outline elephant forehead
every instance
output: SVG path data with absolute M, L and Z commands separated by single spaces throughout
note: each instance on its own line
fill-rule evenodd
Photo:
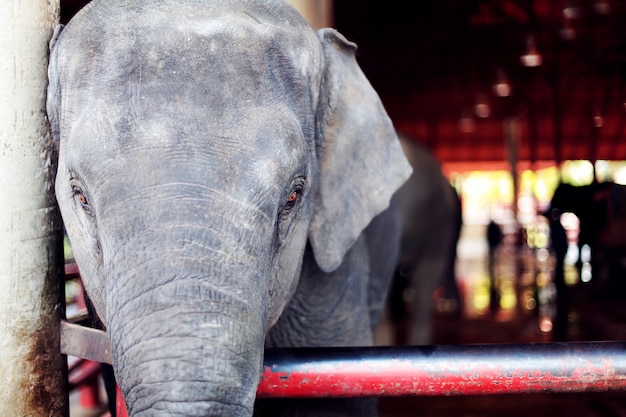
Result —
M 303 132 L 301 122 L 295 114 L 284 106 L 273 106 L 272 111 L 254 106 L 240 108 L 237 113 L 225 115 L 216 121 L 206 117 L 197 119 L 188 114 L 171 115 L 149 114 L 136 118 L 119 110 L 115 111 L 105 108 L 100 111 L 85 110 L 73 124 L 65 141 L 65 156 L 69 170 L 87 175 L 102 172 L 122 172 L 141 175 L 143 170 L 150 173 L 163 172 L 165 176 L 180 175 L 206 174 L 215 170 L 214 177 L 241 177 L 252 171 L 259 179 L 274 176 L 281 173 L 290 174 L 299 168 L 314 161 L 314 144 Z
M 203 135 L 250 136 L 265 120 L 280 119 L 287 109 L 298 120 L 300 133 L 309 138 L 313 137 L 315 108 L 318 101 L 321 56 L 319 45 L 312 31 L 293 31 L 302 22 L 285 20 L 283 27 L 275 25 L 276 16 L 254 15 L 242 8 L 234 11 L 227 8 L 228 1 L 218 7 L 212 1 L 200 2 L 204 7 L 183 12 L 177 9 L 149 8 L 144 4 L 141 17 L 135 24 L 131 17 L 125 17 L 115 29 L 104 27 L 101 36 L 85 36 L 86 27 L 79 23 L 69 28 L 58 45 L 62 70 L 63 120 L 65 131 L 76 129 L 77 119 L 86 127 L 81 134 L 91 137 L 100 136 L 99 140 L 117 141 L 119 146 L 144 137 L 155 143 L 172 138 L 198 137 Z M 246 126 L 247 132 L 227 132 L 242 125 Z M 97 5 L 108 4 L 101 0 Z
M 182 31 L 164 34 L 153 28 L 151 33 L 125 37 L 114 47 L 106 43 L 90 49 L 75 51 L 69 50 L 63 55 L 68 61 L 64 64 L 63 85 L 76 90 L 87 97 L 92 94 L 118 100 L 125 98 L 136 100 L 149 99 L 153 101 L 162 98 L 173 104 L 183 100 L 193 99 L 200 105 L 219 105 L 226 106 L 236 98 L 247 102 L 264 100 L 268 97 L 279 97 L 292 99 L 294 105 L 310 105 L 315 103 L 320 79 L 320 59 L 307 48 L 286 48 L 283 43 L 247 37 L 248 42 L 230 34 L 212 37 L 198 37 Z
M 122 88 L 126 78 L 141 77 L 142 82 L 148 82 L 153 77 L 193 79 L 198 83 L 202 78 L 215 89 L 228 84 L 245 85 L 248 78 L 255 81 L 257 89 L 281 78 L 301 78 L 290 83 L 312 86 L 318 83 L 322 52 L 315 34 L 297 13 L 281 2 L 265 1 L 253 2 L 169 0 L 157 2 L 149 1 L 117 2 L 101 0 L 73 19 L 63 33 L 57 48 L 65 50 L 67 73 L 72 73 L 69 78 L 91 84 L 101 82 L 113 88 L 118 82 Z M 272 85 L 273 89 L 280 89 L 281 85 Z

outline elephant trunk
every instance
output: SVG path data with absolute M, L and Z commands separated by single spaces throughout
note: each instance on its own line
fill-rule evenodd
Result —
M 108 324 L 117 381 L 121 388 L 131 416 L 155 415 L 216 416 L 251 416 L 261 370 L 266 323 L 264 309 L 265 299 L 258 294 L 267 293 L 254 275 L 258 269 L 250 265 L 244 268 L 225 266 L 217 260 L 212 262 L 206 258 L 178 256 L 175 261 L 159 259 L 169 257 L 166 250 L 137 266 L 123 261 L 123 267 L 110 272 L 107 298 Z

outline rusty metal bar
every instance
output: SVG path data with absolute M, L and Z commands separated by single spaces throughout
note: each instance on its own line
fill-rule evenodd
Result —
M 520 393 L 593 392 L 626 389 L 626 343 L 618 342 L 585 343 L 404 347 L 346 348 L 338 349 L 286 349 L 266 351 L 264 363 L 265 369 L 257 395 L 262 397 L 330 397 L 407 396 L 441 396 Z
M 106 332 L 90 328 L 65 321 L 61 321 L 61 353 L 97 362 L 112 364 L 111 350 L 108 338 Z
M 258 397 L 357 397 L 380 396 L 435 396 L 528 393 L 589 392 L 626 390 L 626 342 L 583 342 L 543 344 L 435 346 L 405 347 L 333 348 L 299 349 L 266 349 L 264 364 L 264 372 L 257 393 Z M 62 353 L 111 364 L 111 350 L 104 332 L 69 323 L 62 323 Z

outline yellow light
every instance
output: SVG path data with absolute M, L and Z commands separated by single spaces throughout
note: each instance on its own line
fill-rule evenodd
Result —
M 484 313 L 489 307 L 490 303 L 490 282 L 488 276 L 478 275 L 474 276 L 475 284 L 469 292 L 469 300 L 473 308 L 475 313 L 480 314 Z
M 514 308 L 516 305 L 517 299 L 515 294 L 511 292 L 506 292 L 501 295 L 500 304 L 501 308 L 505 310 L 509 310 Z

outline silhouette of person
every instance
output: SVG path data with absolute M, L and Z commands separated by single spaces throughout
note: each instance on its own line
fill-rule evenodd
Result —
M 490 281 L 490 306 L 492 310 L 497 310 L 499 303 L 499 299 L 496 286 L 496 277 L 495 270 L 496 252 L 503 240 L 503 234 L 500 226 L 492 219 L 491 219 L 487 227 L 487 233 L 486 231 L 489 252 L 488 253 L 488 270 Z
M 568 248 L 567 235 L 565 230 L 560 221 L 561 212 L 557 209 L 552 209 L 548 217 L 550 229 L 550 245 L 555 255 L 556 261 L 554 276 L 554 281 L 556 288 L 558 297 L 566 298 L 566 287 L 564 275 L 564 261 Z
M 567 234 L 560 220 L 561 214 L 560 210 L 555 208 L 549 212 L 544 213 L 548 220 L 550 229 L 550 246 L 555 257 L 555 266 L 553 280 L 557 294 L 556 313 L 553 336 L 556 341 L 567 341 L 567 320 L 569 300 L 567 286 L 565 282 L 564 263 L 565 258 L 568 248 Z

